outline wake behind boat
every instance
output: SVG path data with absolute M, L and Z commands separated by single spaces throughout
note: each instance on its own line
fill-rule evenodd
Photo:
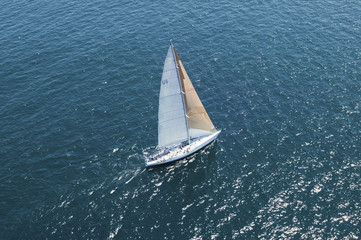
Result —
M 152 166 L 166 163 L 178 160 L 186 157 L 196 152 L 209 144 L 216 139 L 220 132 L 216 130 L 196 92 L 180 59 L 172 43 L 170 43 L 166 59 L 165 59 L 161 83 L 159 100 L 158 123 L 158 151 L 154 154 L 146 158 L 145 162 L 146 166 Z

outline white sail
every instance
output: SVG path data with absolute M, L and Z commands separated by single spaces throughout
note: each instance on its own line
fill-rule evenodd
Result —
M 166 147 L 173 144 L 177 144 L 188 139 L 188 129 L 183 96 L 175 56 L 172 45 L 170 45 L 164 64 L 163 72 L 162 76 L 159 100 L 158 123 L 158 148 Z

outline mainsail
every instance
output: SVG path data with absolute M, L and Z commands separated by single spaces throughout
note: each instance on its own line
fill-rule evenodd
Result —
M 164 147 L 184 141 L 189 139 L 188 129 L 184 106 L 184 101 L 176 63 L 172 45 L 170 45 L 164 65 L 161 83 L 159 102 L 158 121 L 158 148 Z
M 163 73 L 161 83 L 158 118 L 158 148 L 166 147 L 170 145 L 175 144 L 201 136 L 206 136 L 217 132 L 194 88 L 182 63 L 173 45 L 171 44 L 168 50 L 167 56 L 164 63 Z

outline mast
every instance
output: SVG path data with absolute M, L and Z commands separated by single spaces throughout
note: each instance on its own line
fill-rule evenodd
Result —
M 182 102 L 183 106 L 184 114 L 186 124 L 187 134 L 188 142 L 190 145 L 190 136 L 189 132 L 188 121 L 186 113 L 186 109 L 184 97 L 185 92 L 184 91 L 182 87 L 179 71 L 179 67 L 177 62 L 175 54 L 175 50 L 174 46 L 172 42 L 172 40 L 170 40 L 170 43 L 172 47 L 172 51 L 173 57 L 177 70 L 177 76 L 179 85 L 182 92 Z

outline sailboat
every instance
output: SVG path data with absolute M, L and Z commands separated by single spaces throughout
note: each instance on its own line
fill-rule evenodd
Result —
M 194 153 L 203 148 L 215 140 L 221 131 L 217 131 L 208 115 L 193 86 L 172 42 L 171 41 L 164 64 L 159 97 L 158 124 L 158 144 L 156 153 L 145 158 L 145 166 L 151 166 L 158 165 L 167 163 L 182 159 Z

